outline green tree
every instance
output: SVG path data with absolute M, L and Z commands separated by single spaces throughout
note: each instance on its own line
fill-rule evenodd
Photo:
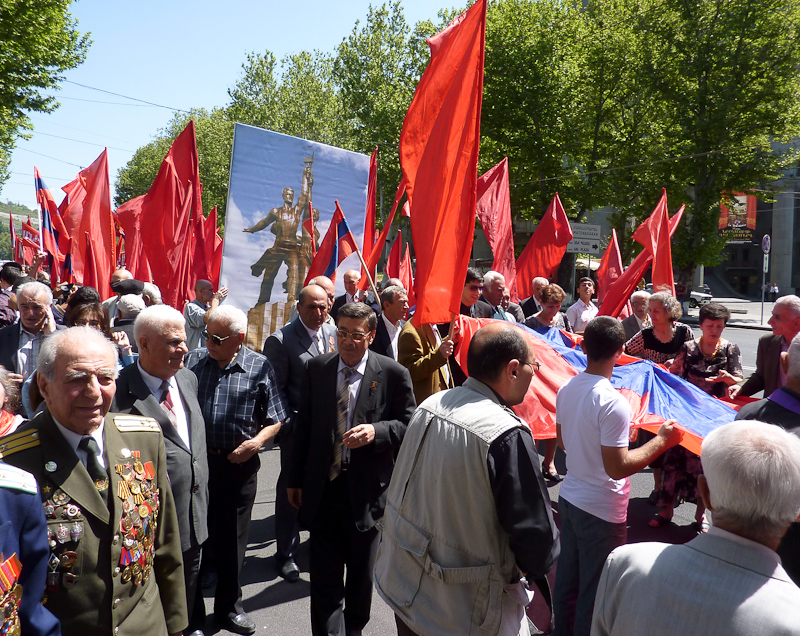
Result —
M 90 43 L 89 34 L 79 34 L 77 23 L 68 11 L 70 0 L 4 0 L 0 5 L 0 188 L 7 179 L 10 155 L 18 136 L 27 137 L 26 131 L 32 129 L 28 112 L 49 112 L 58 107 L 56 97 L 44 95 L 44 91 L 58 87 L 64 71 L 76 67 L 83 62 Z

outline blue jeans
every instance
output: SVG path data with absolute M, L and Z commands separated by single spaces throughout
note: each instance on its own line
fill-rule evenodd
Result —
M 561 551 L 557 565 L 553 598 L 555 626 L 553 636 L 589 636 L 596 593 L 603 566 L 606 559 L 612 550 L 626 543 L 627 535 L 626 523 L 610 523 L 584 511 L 559 497 L 559 512 L 561 520 Z

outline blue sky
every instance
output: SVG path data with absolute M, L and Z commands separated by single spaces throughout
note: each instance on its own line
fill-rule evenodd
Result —
M 108 147 L 109 171 L 112 190 L 117 170 L 129 160 L 137 148 L 147 143 L 172 118 L 172 110 L 149 106 L 77 85 L 84 85 L 178 109 L 221 106 L 228 102 L 227 90 L 239 77 L 246 52 L 272 51 L 278 59 L 290 53 L 316 49 L 331 52 L 352 30 L 357 20 L 364 22 L 371 2 L 367 0 L 289 2 L 270 0 L 240 0 L 228 3 L 182 0 L 140 1 L 79 0 L 70 9 L 82 32 L 90 31 L 93 42 L 83 65 L 65 74 L 66 81 L 56 94 L 62 105 L 52 114 L 31 114 L 35 128 L 32 139 L 18 141 L 11 165 L 11 175 L 0 193 L 0 198 L 36 208 L 32 168 L 36 166 L 59 204 L 64 195 L 60 189 Z M 403 0 L 405 16 L 411 26 L 420 20 L 435 19 L 441 4 L 424 0 Z

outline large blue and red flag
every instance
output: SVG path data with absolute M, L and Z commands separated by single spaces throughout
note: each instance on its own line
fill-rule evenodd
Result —
M 736 411 L 732 406 L 707 394 L 697 387 L 653 363 L 626 355 L 621 358 L 610 381 L 631 405 L 633 427 L 655 432 L 666 420 L 675 419 L 684 434 L 681 445 L 699 456 L 702 439 L 714 429 L 735 419 Z M 535 374 L 524 402 L 513 409 L 528 423 L 536 440 L 556 437 L 555 397 L 561 386 L 586 368 L 586 356 L 575 347 L 576 337 L 553 328 L 540 333 L 521 325 L 517 325 L 524 333 L 540 365 L 539 371 Z M 461 337 L 454 354 L 461 367 L 466 370 L 466 353 L 472 336 L 483 326 L 496 321 L 489 319 L 475 319 L 461 315 L 456 318 Z
M 309 268 L 304 284 L 308 286 L 308 281 L 318 276 L 322 275 L 334 280 L 337 267 L 350 254 L 357 251 L 357 244 L 339 204 L 337 199 L 335 203 L 336 208 L 330 225 Z

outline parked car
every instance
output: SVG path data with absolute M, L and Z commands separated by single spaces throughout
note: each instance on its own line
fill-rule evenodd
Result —
M 693 290 L 690 295 L 690 299 L 689 304 L 690 308 L 696 308 L 712 301 L 713 297 L 711 293 L 707 293 L 704 291 Z M 675 286 L 676 294 L 676 298 L 683 300 L 685 293 L 685 285 L 678 283 Z M 652 283 L 647 283 L 644 289 L 650 293 L 653 293 L 653 287 Z M 705 285 L 702 288 L 707 289 Z

